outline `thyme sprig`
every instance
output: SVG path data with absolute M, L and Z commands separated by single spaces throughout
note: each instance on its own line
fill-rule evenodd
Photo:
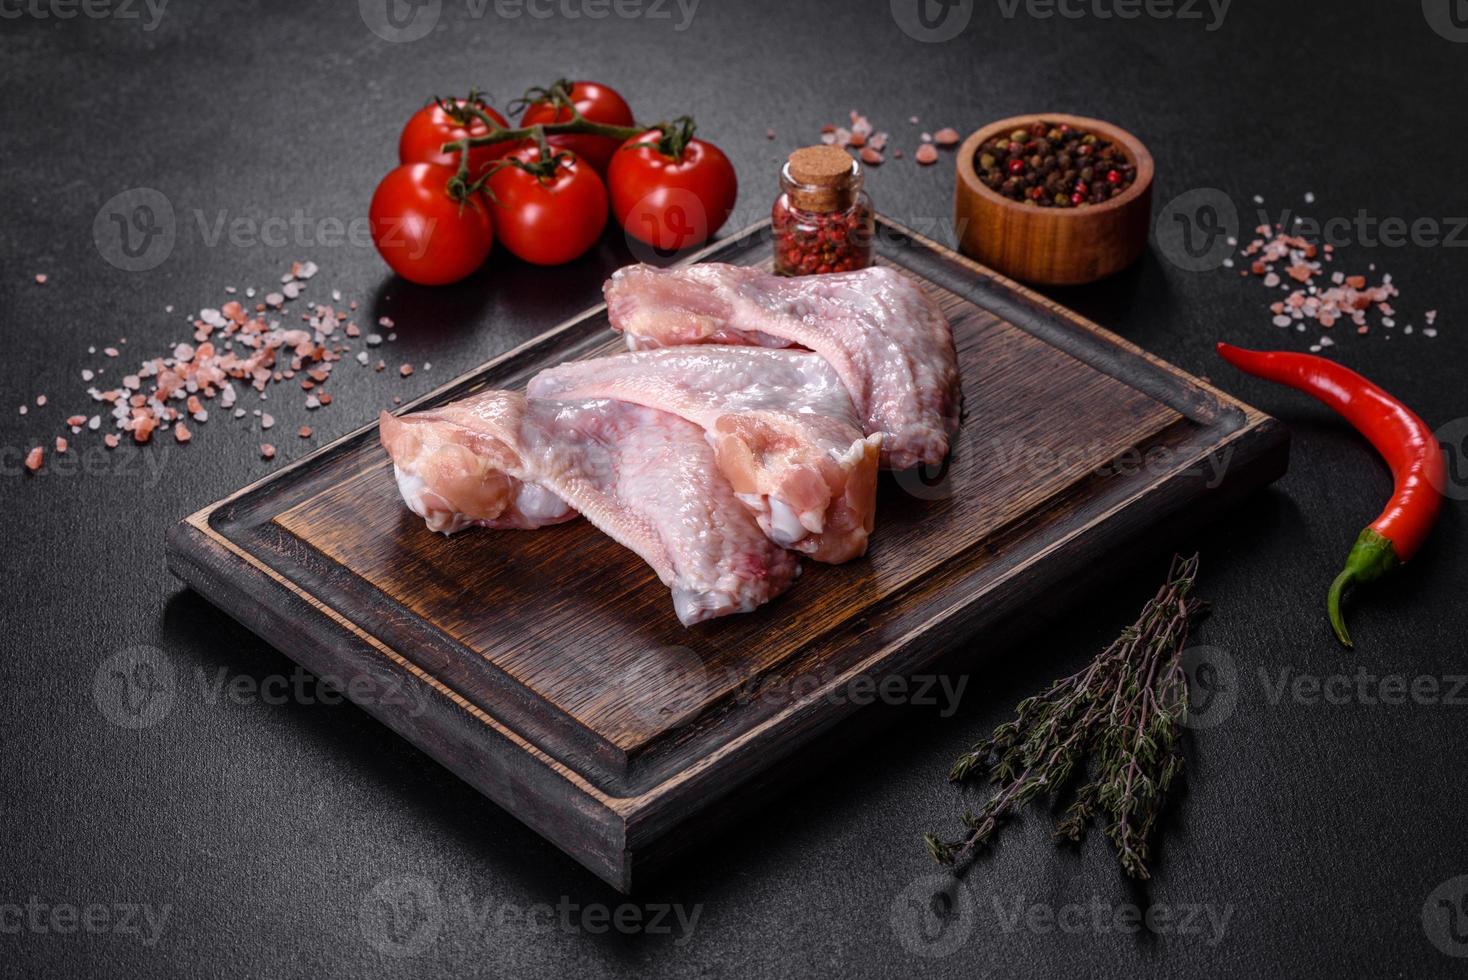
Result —
M 1174 558 L 1167 581 L 1144 607 L 1139 619 L 1080 672 L 1053 683 L 1045 693 L 1019 703 L 1014 717 L 955 761 L 948 778 L 961 783 L 986 773 L 998 791 L 976 812 L 964 813 L 965 836 L 950 842 L 925 834 L 928 850 L 939 863 L 961 866 L 994 837 L 999 826 L 1019 807 L 1041 796 L 1057 799 L 1081 775 L 1093 770 L 1094 776 L 1077 789 L 1053 836 L 1079 842 L 1092 821 L 1102 817 L 1123 869 L 1133 878 L 1148 879 L 1149 843 L 1168 790 L 1184 764 L 1178 743 L 1188 704 L 1186 676 L 1180 659 L 1192 624 L 1208 607 L 1193 594 L 1199 557 Z

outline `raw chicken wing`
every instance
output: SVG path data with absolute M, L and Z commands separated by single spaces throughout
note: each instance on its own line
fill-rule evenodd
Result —
M 724 475 L 772 540 L 826 562 L 843 562 L 864 554 L 873 522 L 880 433 L 865 437 L 845 386 L 822 357 L 807 351 L 707 345 L 643 351 L 567 363 L 542 372 L 529 382 L 529 397 L 570 400 L 612 398 L 676 414 L 703 428 Z
M 730 344 L 808 348 L 826 358 L 847 387 L 868 434 L 882 434 L 881 465 L 896 469 L 941 462 L 948 452 L 950 436 L 957 430 L 961 396 L 952 330 L 941 310 L 914 280 L 888 267 L 875 267 L 853 272 L 786 278 L 748 267 L 706 263 L 666 270 L 640 264 L 617 270 L 604 286 L 612 327 L 625 333 L 630 349 L 641 349 L 696 344 Z
M 750 611 L 787 589 L 799 572 L 795 557 L 769 540 L 720 473 L 701 429 L 678 417 L 625 402 L 528 400 L 517 392 L 487 391 L 456 403 L 401 418 L 383 413 L 380 438 L 391 456 L 405 502 L 434 529 L 450 533 L 468 526 L 530 528 L 566 520 L 578 513 L 645 560 L 672 591 L 676 615 L 686 625 L 730 613 Z

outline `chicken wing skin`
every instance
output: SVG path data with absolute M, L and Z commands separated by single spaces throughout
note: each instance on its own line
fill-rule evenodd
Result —
M 677 617 L 686 625 L 737 612 L 749 612 L 788 589 L 799 573 L 798 559 L 769 540 L 719 471 L 702 430 L 681 418 L 641 406 L 610 400 L 529 400 L 517 392 L 487 391 L 453 404 L 400 418 L 383 413 L 380 439 L 392 458 L 404 500 L 435 530 L 451 533 L 475 525 L 497 528 L 532 528 L 584 515 L 595 526 L 643 558 L 671 590 Z
M 770 347 L 803 346 L 825 357 L 847 387 L 868 434 L 882 434 L 881 465 L 894 470 L 941 462 L 957 429 L 961 402 L 956 354 L 950 325 L 936 303 L 908 276 L 887 267 L 816 276 L 784 278 L 750 267 L 707 263 L 669 270 L 638 264 L 616 271 L 604 287 L 611 325 L 625 334 L 631 350 L 698 344 L 731 344 Z
M 880 434 L 866 436 L 843 383 L 823 358 L 808 351 L 710 345 L 649 350 L 567 363 L 540 373 L 529 383 L 528 396 L 570 400 L 612 398 L 675 414 L 703 428 L 722 472 L 771 540 L 823 562 L 840 563 L 864 554 L 873 523 Z

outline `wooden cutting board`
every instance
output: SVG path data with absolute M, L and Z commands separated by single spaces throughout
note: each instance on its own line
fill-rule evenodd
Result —
M 1016 284 L 883 219 L 878 256 L 921 279 L 953 322 L 966 406 L 954 452 L 942 471 L 883 475 L 869 556 L 839 567 L 809 563 L 793 590 L 760 610 L 683 629 L 674 616 L 668 593 L 645 564 L 582 520 L 533 532 L 470 530 L 450 538 L 431 533 L 402 505 L 374 423 L 191 516 L 169 533 L 168 563 L 178 577 L 309 669 L 344 686 L 349 697 L 621 890 L 750 802 L 752 788 L 800 768 L 799 755 L 873 699 L 844 695 L 883 679 L 917 672 L 977 633 L 995 630 L 1101 566 L 1109 555 L 1159 527 L 1170 529 L 1281 475 L 1287 462 L 1287 435 L 1278 423 Z M 520 388 L 541 367 L 623 348 L 600 305 L 406 407 L 405 413 L 494 387 Z M 689 260 L 763 264 L 770 256 L 768 228 L 762 224 Z

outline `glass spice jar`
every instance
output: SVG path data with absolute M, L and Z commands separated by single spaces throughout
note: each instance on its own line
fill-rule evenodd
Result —
M 874 215 L 870 199 L 863 189 L 863 173 L 859 161 L 837 146 L 819 145 L 794 151 L 782 168 L 780 179 L 781 193 L 772 207 L 775 273 L 790 276 L 855 270 L 869 267 L 873 261 Z

